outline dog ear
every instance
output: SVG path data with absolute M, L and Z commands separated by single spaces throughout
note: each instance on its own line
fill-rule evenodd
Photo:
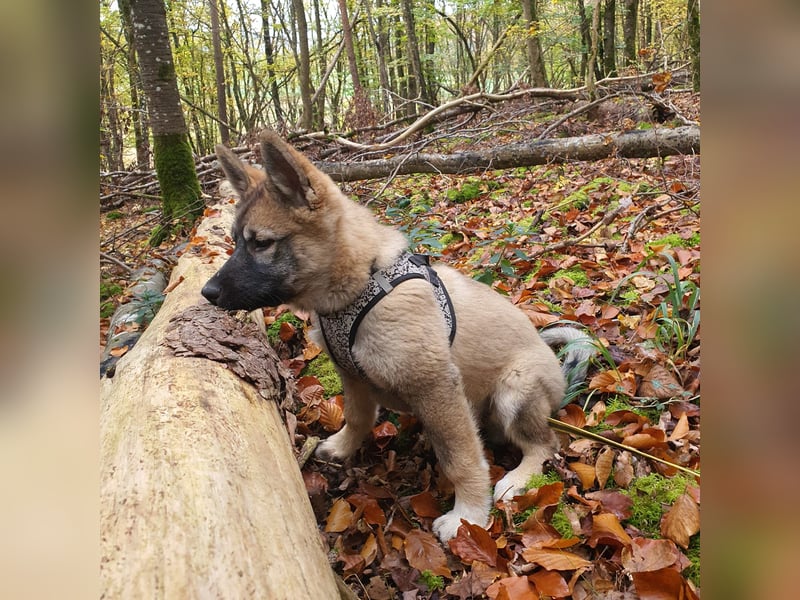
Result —
M 229 149 L 225 145 L 217 144 L 215 148 L 216 155 L 219 161 L 227 179 L 241 198 L 248 187 L 250 183 L 250 179 L 240 159 Z
M 302 168 L 290 151 L 288 146 L 278 135 L 271 132 L 267 132 L 262 135 L 261 154 L 263 165 L 271 183 L 271 188 L 277 199 L 287 205 L 297 208 L 303 207 L 312 209 L 316 207 L 316 195 L 307 177 Z

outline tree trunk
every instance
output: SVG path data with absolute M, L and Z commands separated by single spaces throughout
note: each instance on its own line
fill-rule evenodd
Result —
M 371 38 L 376 48 L 376 56 L 381 92 L 380 96 L 381 102 L 381 109 L 383 113 L 389 115 L 392 111 L 392 104 L 390 94 L 391 87 L 387 65 L 390 59 L 388 48 L 388 35 L 385 30 L 385 19 L 380 18 L 376 24 L 372 14 L 371 5 L 371 0 L 365 0 L 363 4 L 367 15 L 367 20 Z
M 637 64 L 636 43 L 637 24 L 639 0 L 624 0 L 624 13 L 623 26 L 624 48 L 624 59 L 626 67 L 633 67 Z
M 146 106 L 143 99 L 140 95 L 142 88 L 141 78 L 135 48 L 134 36 L 130 8 L 130 0 L 118 0 L 123 31 L 128 45 L 128 72 L 135 144 L 137 157 L 137 167 L 147 169 L 150 163 L 150 151 L 149 130 L 146 113 Z
M 162 195 L 162 225 L 154 231 L 149 243 L 159 245 L 169 233 L 169 225 L 175 221 L 182 230 L 188 230 L 196 217 L 203 213 L 203 203 L 192 154 L 188 139 L 188 131 L 181 106 L 173 58 L 168 37 L 164 0 L 131 0 L 131 11 L 136 49 L 139 57 L 143 87 L 147 96 L 153 140 L 155 167 Z
M 229 145 L 230 141 L 230 134 L 228 124 L 226 92 L 224 64 L 220 36 L 218 7 L 217 0 L 209 0 L 209 4 L 213 50 L 214 58 L 216 90 L 218 110 L 220 138 L 223 144 Z
M 346 0 L 338 0 L 338 5 L 340 13 L 345 50 L 348 62 L 348 66 L 355 98 L 359 98 L 362 93 L 362 87 L 357 66 L 357 62 L 351 26 L 348 13 Z
M 616 0 L 605 0 L 604 4 L 603 21 L 603 73 L 605 77 L 615 77 L 617 72 L 616 61 Z
M 700 19 L 699 0 L 688 0 L 687 5 L 687 31 L 689 42 L 693 91 L 700 92 Z
M 528 31 L 526 36 L 528 60 L 530 71 L 530 84 L 536 87 L 548 87 L 544 63 L 542 55 L 541 41 L 539 35 L 539 27 L 538 15 L 537 0 L 522 0 L 522 8 L 523 18 Z
M 590 32 L 590 37 L 591 43 L 587 66 L 586 81 L 590 99 L 594 100 L 596 96 L 595 84 L 596 78 L 597 59 L 599 50 L 599 34 L 600 12 L 600 0 L 593 0 L 592 5 L 592 18 Z
M 434 173 L 461 174 L 484 171 L 488 169 L 504 169 L 570 161 L 591 161 L 613 156 L 632 158 L 660 157 L 678 154 L 692 154 L 700 152 L 700 129 L 696 126 L 685 126 L 672 129 L 662 128 L 613 134 L 599 134 L 577 137 L 517 143 L 482 151 L 461 152 L 448 155 L 436 154 L 406 154 L 392 158 L 349 163 L 335 163 L 321 162 L 316 165 L 337 181 L 354 181 L 417 173 Z
M 413 10 L 412 0 L 401 0 L 403 19 L 406 27 L 407 45 L 407 52 L 409 60 L 409 89 L 408 91 L 410 100 L 416 100 L 420 99 L 424 102 L 427 101 L 428 96 L 423 75 L 422 66 L 419 49 L 419 43 L 416 32 L 416 28 Z M 416 114 L 416 103 L 412 102 L 409 106 L 410 110 L 409 115 Z
M 265 55 L 269 80 L 269 86 L 271 99 L 276 120 L 281 129 L 284 123 L 284 117 L 280 102 L 280 97 L 274 65 L 275 65 L 274 53 L 272 41 L 270 34 L 271 27 L 269 18 L 270 4 L 269 0 L 261 0 L 262 31 L 264 39 Z
M 578 11 L 578 15 L 580 26 L 581 42 L 582 52 L 581 50 L 580 78 L 586 83 L 590 82 L 587 69 L 592 41 L 590 30 L 590 24 L 586 12 L 584 0 L 577 0 Z
M 171 277 L 173 288 L 154 320 L 131 351 L 117 362 L 114 378 L 101 381 L 100 452 L 101 597 L 177 599 L 198 598 L 337 598 L 336 584 L 321 543 L 316 523 L 289 440 L 275 401 L 280 394 L 275 355 L 249 354 L 251 374 L 260 369 L 276 378 L 257 376 L 259 391 L 220 362 L 198 357 L 178 357 L 167 346 L 180 348 L 183 343 L 221 349 L 229 366 L 243 365 L 243 348 L 268 349 L 263 337 L 248 335 L 246 326 L 229 338 L 198 335 L 204 330 L 219 331 L 220 324 L 235 322 L 227 313 L 209 307 L 198 290 L 220 265 L 223 251 L 213 261 L 199 253 L 187 252 L 181 258 Z M 205 219 L 197 229 L 209 249 L 223 247 L 233 219 L 234 206 L 226 202 L 217 206 L 221 213 Z M 178 317 L 190 314 L 200 310 L 204 319 L 182 322 Z
M 295 20 L 297 28 L 297 42 L 299 47 L 298 72 L 302 105 L 303 109 L 300 121 L 300 127 L 307 131 L 311 131 L 314 127 L 311 78 L 310 73 L 310 54 L 308 40 L 308 29 L 303 0 L 292 0 L 292 5 L 295 15 Z

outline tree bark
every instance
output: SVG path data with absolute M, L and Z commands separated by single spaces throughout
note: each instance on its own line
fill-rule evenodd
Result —
M 503 169 L 571 161 L 589 161 L 615 156 L 631 158 L 661 157 L 678 154 L 700 153 L 700 129 L 696 126 L 685 126 L 672 129 L 662 128 L 613 134 L 597 134 L 579 137 L 516 143 L 481 151 L 461 152 L 449 155 L 416 153 L 392 158 L 350 163 L 318 162 L 317 166 L 337 181 L 351 181 L 381 178 L 391 175 L 404 175 L 414 173 L 436 173 L 461 174 L 486 170 Z
M 280 102 L 280 98 L 275 69 L 275 63 L 272 39 L 270 35 L 271 28 L 269 14 L 270 16 L 270 4 L 269 0 L 261 0 L 262 29 L 264 40 L 265 55 L 267 66 L 267 72 L 269 80 L 269 88 L 275 116 L 277 123 L 281 129 L 284 124 L 284 117 Z
M 224 64 L 220 36 L 219 16 L 218 9 L 217 0 L 209 0 L 209 5 L 215 72 L 216 92 L 217 98 L 220 138 L 222 143 L 228 145 L 230 141 L 230 134 L 228 124 L 226 92 Z
M 136 47 L 144 91 L 147 96 L 151 129 L 153 134 L 153 145 L 155 166 L 162 194 L 163 223 L 151 236 L 150 243 L 155 246 L 160 244 L 169 233 L 169 225 L 176 222 L 180 228 L 188 229 L 204 209 L 188 136 L 188 131 L 181 106 L 174 63 L 168 36 L 164 0 L 131 0 L 131 13 Z
M 689 45 L 691 64 L 693 91 L 700 92 L 700 19 L 699 0 L 687 0 L 687 32 L 689 40 Z
M 624 40 L 624 58 L 626 67 L 631 67 L 637 65 L 636 42 L 637 25 L 639 0 L 624 0 L 623 36 Z
M 135 46 L 133 28 L 131 20 L 130 0 L 118 0 L 123 31 L 128 45 L 128 72 L 132 113 L 132 117 L 137 158 L 136 168 L 148 168 L 150 163 L 150 153 L 149 130 L 146 113 L 146 106 L 144 99 L 140 97 L 142 86 Z
M 603 75 L 606 77 L 612 77 L 616 76 L 617 69 L 616 64 L 616 0 L 605 0 L 604 4 L 603 19 Z
M 182 600 L 188 598 L 337 598 L 336 583 L 324 553 L 314 517 L 286 431 L 274 401 L 279 389 L 262 378 L 258 390 L 219 362 L 200 357 L 177 357 L 165 344 L 181 336 L 176 320 L 187 311 L 206 310 L 204 321 L 191 321 L 212 328 L 224 319 L 233 320 L 228 314 L 211 308 L 201 297 L 198 290 L 222 263 L 225 234 L 230 231 L 234 206 L 223 202 L 218 216 L 207 217 L 199 226 L 197 235 L 207 239 L 205 248 L 220 250 L 215 259 L 187 250 L 171 275 L 171 290 L 158 314 L 135 346 L 117 364 L 113 379 L 102 379 L 100 430 L 101 465 L 100 513 L 102 598 L 150 598 Z M 264 338 L 240 336 L 232 341 L 210 340 L 229 354 L 229 365 L 243 365 L 236 350 L 253 342 L 265 345 Z M 249 357 L 266 372 L 276 368 L 278 358 L 256 353 Z M 204 344 L 209 340 L 200 335 L 194 342 Z
M 298 70 L 301 98 L 303 108 L 300 123 L 302 128 L 310 132 L 314 127 L 314 117 L 312 99 L 313 92 L 311 83 L 310 64 L 310 53 L 308 39 L 308 29 L 303 0 L 291 0 L 297 28 L 297 41 L 299 48 Z
M 540 27 L 538 19 L 538 13 L 537 0 L 522 0 L 522 8 L 523 16 L 527 30 L 526 40 L 529 66 L 530 70 L 530 84 L 536 87 L 548 87 L 542 52 L 541 42 L 539 34 Z

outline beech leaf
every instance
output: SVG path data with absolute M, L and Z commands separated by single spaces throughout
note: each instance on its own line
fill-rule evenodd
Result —
M 428 570 L 438 576 L 451 577 L 451 572 L 447 565 L 447 558 L 438 541 L 432 534 L 418 529 L 413 529 L 407 535 L 404 542 L 404 547 L 406 558 L 411 566 L 422 572 Z
M 496 543 L 485 529 L 476 525 L 463 520 L 456 536 L 448 542 L 451 551 L 466 564 L 470 564 L 474 561 L 480 561 L 493 567 L 497 566 L 498 551 Z
M 684 548 L 688 548 L 691 537 L 700 531 L 700 513 L 697 505 L 690 495 L 684 493 L 678 498 L 670 509 L 666 512 L 662 518 L 660 527 L 662 536 L 672 540 L 676 543 Z

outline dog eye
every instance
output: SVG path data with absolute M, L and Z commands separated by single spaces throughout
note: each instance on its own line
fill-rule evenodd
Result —
M 253 246 L 255 250 L 264 250 L 268 249 L 275 243 L 275 239 L 253 239 Z

